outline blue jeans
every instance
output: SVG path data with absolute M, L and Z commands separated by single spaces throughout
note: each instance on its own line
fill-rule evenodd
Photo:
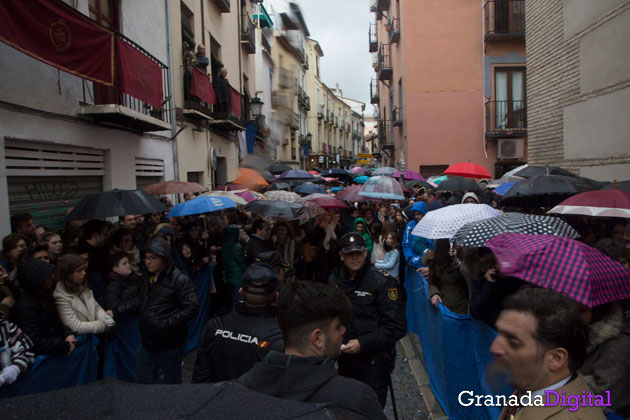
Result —
M 136 379 L 137 383 L 150 384 L 156 383 L 157 379 L 158 368 L 160 367 L 164 375 L 164 382 L 167 384 L 182 384 L 182 363 L 184 355 L 184 347 L 161 349 L 152 349 L 140 344 L 136 367 Z

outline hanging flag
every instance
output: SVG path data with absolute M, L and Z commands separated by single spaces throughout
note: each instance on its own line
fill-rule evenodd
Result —
M 230 87 L 230 112 L 241 118 L 242 113 L 241 110 L 241 96 L 239 92 L 234 89 L 235 88 Z
M 157 108 L 161 109 L 163 106 L 162 70 L 159 64 L 141 51 L 122 38 L 117 38 L 117 44 L 119 64 L 118 68 L 119 72 L 120 89 L 125 93 Z
M 195 96 L 199 98 L 204 102 L 208 104 L 216 104 L 216 98 L 214 89 L 211 83 L 210 77 L 200 69 L 194 66 L 192 77 L 191 89 L 190 93 Z
M 79 77 L 113 87 L 114 79 L 114 33 L 100 26 L 86 16 L 60 1 L 40 0 L 19 1 L 1 0 L 0 5 L 0 41 L 44 63 Z

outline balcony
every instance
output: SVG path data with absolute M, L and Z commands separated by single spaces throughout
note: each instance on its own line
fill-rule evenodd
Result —
M 243 15 L 243 23 L 241 27 L 241 32 L 240 39 L 241 45 L 245 50 L 249 54 L 255 54 L 256 50 L 255 29 L 256 27 L 249 15 Z
M 230 0 L 215 0 L 213 1 L 218 10 L 222 13 L 229 13 L 230 11 Z
M 393 77 L 393 70 L 391 61 L 390 50 L 390 44 L 381 44 L 379 49 L 378 58 L 377 76 L 378 80 L 383 81 L 391 81 Z
M 524 39 L 525 35 L 525 0 L 488 0 L 484 6 L 485 37 L 485 41 L 498 41 L 516 39 Z
M 292 116 L 290 124 L 291 128 L 297 130 L 300 128 L 300 114 L 296 113 L 297 112 L 292 112 Z
M 225 98 L 218 97 L 216 98 L 217 102 L 214 106 L 214 112 L 212 115 L 212 120 L 208 121 L 208 123 L 214 130 L 230 132 L 231 131 L 239 131 L 245 129 L 242 115 L 243 109 L 243 97 L 237 90 L 230 86 L 229 87 L 229 91 Z
M 486 110 L 486 138 L 507 137 L 521 137 L 527 134 L 526 109 L 526 102 L 521 100 L 517 101 L 490 101 L 485 104 Z
M 390 122 L 388 121 L 380 120 L 378 127 L 378 133 L 379 143 L 381 147 L 381 150 L 393 150 L 395 147 L 393 143 L 391 136 Z
M 323 120 L 325 116 L 325 110 L 323 104 L 321 107 L 320 105 L 320 110 L 318 111 L 317 116 L 318 120 Z
M 392 121 L 394 126 L 396 127 L 400 127 L 403 125 L 402 114 L 402 110 L 398 107 L 394 107 L 392 110 Z
M 268 39 L 267 38 L 263 33 L 261 36 L 261 44 L 263 48 L 263 50 L 270 54 L 271 54 L 271 46 Z
M 387 12 L 389 9 L 390 4 L 390 0 L 374 0 L 371 5 L 370 11 L 373 12 Z
M 300 87 L 298 87 L 298 104 L 308 111 L 310 110 L 310 98 L 307 94 L 305 90 Z
M 377 52 L 378 50 L 377 30 L 376 25 L 375 23 L 370 23 L 369 26 L 369 51 L 370 53 Z
M 376 105 L 380 104 L 379 103 L 379 98 L 378 81 L 374 79 L 372 79 L 370 83 L 370 103 Z
M 390 37 L 390 44 L 398 44 L 398 43 L 400 39 L 400 19 L 398 18 L 390 18 L 388 24 L 388 30 Z
M 161 87 L 162 93 L 159 106 L 154 103 L 150 104 L 125 92 L 120 82 L 120 77 L 117 77 L 113 87 L 106 86 L 82 79 L 83 97 L 82 106 L 79 114 L 91 117 L 95 121 L 136 132 L 145 132 L 167 130 L 171 128 L 171 119 L 168 107 L 169 100 L 168 96 L 169 88 L 169 68 L 140 46 L 120 33 L 115 33 L 116 38 L 139 52 L 159 67 L 161 72 L 160 86 L 146 85 L 140 87 L 145 95 L 147 90 L 155 91 Z M 114 66 L 115 74 L 119 75 L 122 64 L 119 57 L 115 55 Z

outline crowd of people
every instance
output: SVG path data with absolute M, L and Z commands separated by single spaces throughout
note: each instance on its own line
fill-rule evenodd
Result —
M 415 270 L 428 280 L 430 300 L 458 314 L 468 314 L 498 330 L 499 337 L 492 350 L 500 359 L 515 348 L 509 332 L 514 321 L 505 312 L 532 312 L 537 319 L 550 316 L 534 305 L 523 280 L 502 275 L 495 256 L 486 248 L 467 249 L 451 245 L 448 239 L 431 240 L 413 235 L 413 228 L 429 212 L 452 204 L 485 202 L 498 207 L 498 198 L 475 193 L 443 193 L 416 187 L 406 200 L 379 200 L 348 202 L 348 209 L 331 210 L 307 220 L 271 221 L 238 208 L 205 215 L 166 218 L 166 213 L 121 216 L 116 223 L 99 220 L 69 223 L 58 232 L 34 225 L 30 214 L 17 214 L 12 217 L 12 233 L 3 239 L 0 266 L 0 349 L 3 353 L 0 386 L 13 383 L 38 355 L 69 355 L 74 351 L 78 334 L 95 334 L 112 339 L 117 321 L 127 316 L 138 316 L 141 339 L 135 375 L 139 383 L 180 383 L 188 326 L 200 309 L 191 279 L 208 265 L 212 267 L 209 308 L 212 315 L 199 340 L 192 382 L 214 382 L 234 379 L 254 390 L 297 401 L 335 403 L 373 418 L 382 418 L 395 360 L 395 343 L 406 334 L 405 301 L 405 278 L 408 270 Z M 628 302 L 616 302 L 592 308 L 574 303 L 577 319 L 570 316 L 554 321 L 580 324 L 587 339 L 562 372 L 578 376 L 597 394 L 611 391 L 614 412 L 630 417 L 630 323 L 624 313 Z M 630 259 L 630 226 L 622 220 L 568 219 L 585 241 L 628 268 Z M 545 340 L 545 346 L 563 345 L 556 337 Z

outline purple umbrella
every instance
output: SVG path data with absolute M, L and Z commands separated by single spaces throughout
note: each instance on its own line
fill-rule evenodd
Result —
M 304 179 L 304 180 L 316 178 L 314 176 L 308 172 L 303 170 L 289 170 L 284 172 L 277 178 L 280 180 L 289 180 L 293 179 L 298 180 Z
M 581 242 L 569 238 L 550 235 L 529 235 L 513 233 L 503 233 L 489 240 L 487 244 L 496 256 L 499 264 L 499 270 L 503 275 L 516 277 L 531 283 L 566 294 L 578 302 L 590 307 L 630 298 L 630 270 L 597 250 Z
M 413 171 L 407 170 L 402 173 L 402 176 L 403 174 L 405 180 L 417 180 L 426 181 L 426 180 L 423 176 L 418 173 Z M 392 178 L 400 178 L 402 172 L 398 171 L 391 175 Z

